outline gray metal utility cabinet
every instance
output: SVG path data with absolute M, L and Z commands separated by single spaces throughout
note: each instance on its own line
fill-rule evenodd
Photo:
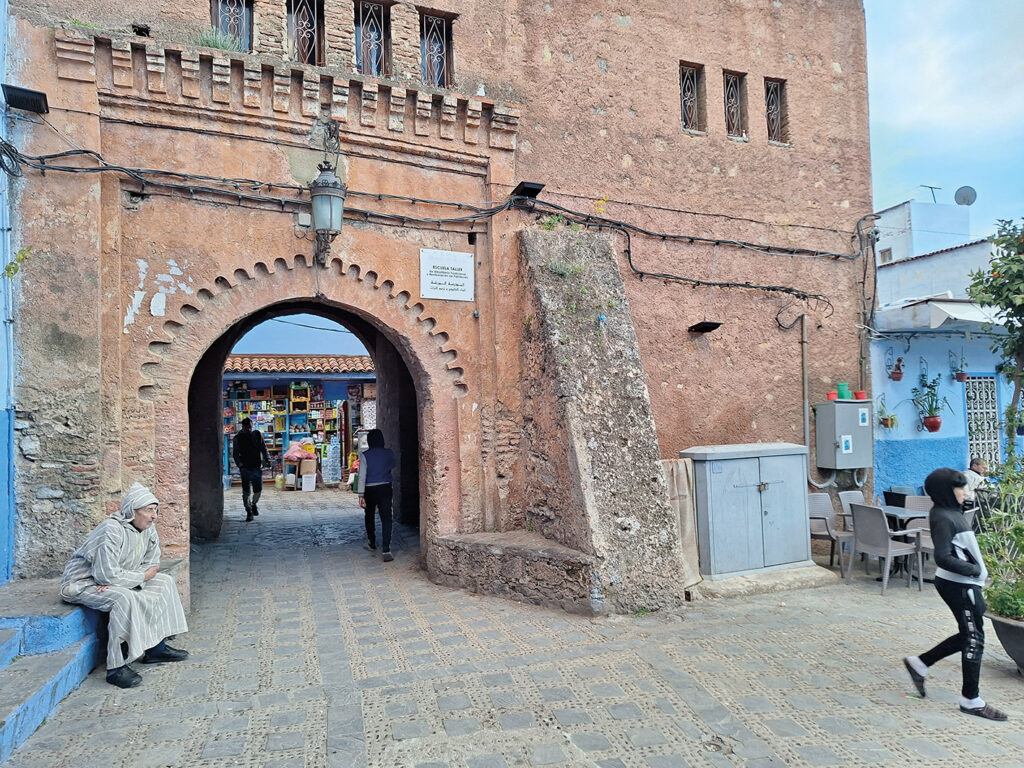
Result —
M 695 497 L 700 569 L 705 578 L 719 578 L 762 570 L 811 565 L 809 523 L 807 504 L 807 448 L 802 445 L 783 443 L 766 443 L 694 447 L 680 452 L 680 457 L 693 459 L 695 474 Z

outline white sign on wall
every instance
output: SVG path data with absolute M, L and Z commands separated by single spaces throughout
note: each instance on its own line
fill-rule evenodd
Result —
M 428 299 L 441 299 L 459 301 L 474 301 L 474 253 L 469 253 L 428 249 L 420 249 L 420 297 Z

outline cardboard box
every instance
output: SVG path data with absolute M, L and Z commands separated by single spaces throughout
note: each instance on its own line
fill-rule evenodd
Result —
M 314 457 L 310 459 L 304 459 L 300 461 L 299 470 L 299 474 L 304 476 L 307 475 L 315 475 L 317 471 L 317 461 Z

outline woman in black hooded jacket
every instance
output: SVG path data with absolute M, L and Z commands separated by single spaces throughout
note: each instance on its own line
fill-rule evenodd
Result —
M 905 657 L 904 663 L 920 696 L 925 697 L 925 680 L 929 668 L 942 659 L 960 651 L 962 657 L 962 690 L 959 704 L 961 712 L 992 720 L 1006 721 L 1007 715 L 986 703 L 979 695 L 979 683 L 984 642 L 983 619 L 986 608 L 982 593 L 987 573 L 974 532 L 961 511 L 967 480 L 964 474 L 954 469 L 944 468 L 933 471 L 926 479 L 924 487 L 934 504 L 930 512 L 929 521 L 936 565 L 935 586 L 940 596 L 954 614 L 959 631 L 920 656 Z

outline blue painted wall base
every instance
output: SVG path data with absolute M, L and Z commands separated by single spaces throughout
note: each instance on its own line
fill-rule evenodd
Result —
M 874 484 L 876 495 L 893 486 L 912 486 L 921 494 L 925 477 L 933 470 L 942 467 L 950 467 L 961 470 L 967 467 L 967 442 L 962 436 L 947 438 L 933 436 L 926 440 L 876 440 L 874 445 L 875 455 L 875 471 Z

